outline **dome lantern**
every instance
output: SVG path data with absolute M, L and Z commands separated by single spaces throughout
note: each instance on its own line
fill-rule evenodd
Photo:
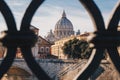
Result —
M 66 14 L 64 10 L 62 16 L 62 17 L 66 17 Z

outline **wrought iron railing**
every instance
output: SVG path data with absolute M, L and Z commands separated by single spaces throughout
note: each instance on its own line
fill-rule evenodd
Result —
M 37 8 L 42 4 L 44 0 L 32 0 L 29 6 L 26 11 L 22 20 L 20 31 L 17 31 L 16 25 L 13 14 L 12 13 L 10 9 L 4 1 L 5 0 L 0 0 L 0 10 L 5 19 L 8 29 L 8 31 L 5 31 L 6 36 L 3 37 L 5 38 L 0 39 L 4 46 L 6 46 L 8 50 L 7 53 L 6 57 L 5 57 L 0 66 L 0 79 L 6 73 L 12 64 L 15 56 L 16 50 L 18 46 L 21 48 L 22 54 L 29 67 L 39 80 L 51 80 L 51 79 L 42 69 L 37 63 L 33 57 L 31 52 L 31 48 L 34 44 L 37 38 L 36 36 L 29 28 L 31 20 Z M 87 64 L 86 65 L 76 77 L 75 80 L 87 80 L 95 71 L 98 67 L 103 57 L 104 50 L 107 49 L 108 52 L 110 57 L 118 72 L 120 72 L 120 59 L 119 54 L 117 50 L 117 46 L 119 46 L 120 40 L 119 35 L 120 37 L 120 32 L 116 30 L 120 19 L 120 0 L 118 3 L 115 9 L 111 19 L 109 20 L 108 29 L 105 29 L 105 25 L 103 19 L 103 18 L 99 9 L 96 5 L 93 0 L 80 0 L 80 1 L 84 6 L 89 13 L 92 18 L 92 20 L 96 29 L 97 30 L 93 33 L 97 35 L 90 41 L 95 45 L 95 46 L 91 56 Z M 9 60 L 9 64 L 8 62 Z

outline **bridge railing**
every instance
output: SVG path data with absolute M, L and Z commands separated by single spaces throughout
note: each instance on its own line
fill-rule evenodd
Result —
M 32 0 L 25 13 L 20 27 L 20 31 L 17 31 L 16 25 L 13 14 L 8 6 L 5 2 L 4 0 L 0 0 L 0 10 L 2 14 L 5 19 L 8 29 L 9 30 L 4 32 L 6 35 L 2 38 L 0 40 L 3 44 L 3 45 L 7 47 L 8 51 L 6 56 L 3 60 L 0 66 L 0 79 L 6 73 L 12 64 L 14 60 L 17 47 L 19 46 L 21 48 L 22 54 L 29 67 L 39 80 L 51 80 L 51 79 L 45 72 L 37 63 L 32 55 L 31 48 L 35 43 L 37 39 L 37 36 L 29 29 L 31 20 L 34 14 L 38 7 L 42 4 L 44 0 Z M 96 31 L 92 33 L 96 35 L 96 36 L 91 39 L 90 43 L 94 44 L 94 48 L 91 56 L 86 65 L 80 72 L 76 77 L 75 80 L 87 80 L 95 71 L 98 67 L 102 58 L 102 57 L 105 50 L 106 48 L 112 61 L 118 72 L 120 72 L 120 61 L 119 54 L 117 48 L 119 46 L 120 40 L 119 35 L 120 37 L 120 33 L 117 29 L 120 18 L 120 0 L 117 4 L 116 7 L 113 12 L 113 14 L 109 20 L 108 29 L 105 28 L 105 24 L 104 23 L 103 18 L 99 9 L 93 0 L 79 0 L 83 5 L 90 15 L 94 24 Z M 9 64 L 8 62 L 9 60 Z

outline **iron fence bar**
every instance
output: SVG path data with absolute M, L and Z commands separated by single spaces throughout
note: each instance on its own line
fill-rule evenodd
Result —
M 5 73 L 7 73 L 7 72 L 11 66 L 16 55 L 17 54 L 15 54 L 17 49 L 15 48 L 17 47 L 11 47 L 13 48 L 9 47 L 8 46 L 7 54 L 4 59 L 3 59 L 1 64 L 0 65 L 0 80 L 2 78 Z
M 32 54 L 31 49 L 30 47 L 21 47 L 21 49 L 24 55 L 23 56 L 25 60 L 26 61 L 28 66 L 39 80 L 51 80 L 51 79 L 46 73 L 39 65 L 35 60 Z
M 96 52 L 97 53 L 93 54 L 97 56 L 93 57 L 92 57 L 93 55 L 91 55 L 90 59 L 94 60 L 90 62 L 92 63 L 88 63 L 91 61 L 89 60 L 88 62 L 85 67 L 85 68 L 82 69 L 76 79 L 81 80 L 86 80 L 92 75 L 90 74 L 94 74 L 91 72 L 94 72 L 98 67 L 100 63 L 100 62 L 102 59 L 103 54 L 105 49 L 107 49 L 109 54 L 112 59 L 112 60 L 118 71 L 120 70 L 119 66 L 120 68 L 119 62 L 120 60 L 117 49 L 116 47 L 117 47 L 115 39 L 113 39 L 111 38 L 117 37 L 118 42 L 117 43 L 120 41 L 118 37 L 119 31 L 118 33 L 116 28 L 117 28 L 119 21 L 120 17 L 119 13 L 120 15 L 120 6 L 119 8 L 120 3 L 118 3 L 118 6 L 117 6 L 115 11 L 114 12 L 112 19 L 111 19 L 108 27 L 111 27 L 107 29 L 109 30 L 107 30 L 105 29 L 104 20 L 103 22 L 102 15 L 99 13 L 101 13 L 93 1 L 94 0 L 80 0 L 84 6 L 90 14 L 92 18 L 95 23 L 94 26 L 96 27 L 96 31 L 98 32 L 95 33 L 96 35 L 92 40 L 95 46 L 96 50 Z M 103 52 L 97 52 L 98 51 L 101 49 L 102 47 Z M 105 37 L 109 38 L 110 37 L 111 39 L 104 40 Z M 110 32 L 111 29 L 111 32 L 113 28 L 114 33 Z M 111 45 L 108 48 L 108 46 L 110 43 Z M 108 41 L 106 44 L 105 42 L 108 40 Z M 92 67 L 90 66 L 91 64 L 92 66 Z M 116 58 L 117 56 L 117 60 Z M 116 30 L 116 33 L 115 31 Z M 101 40 L 103 41 L 100 41 Z M 93 69 L 94 68 L 96 69 Z
M 42 68 L 39 66 L 39 64 L 38 65 L 34 58 L 33 58 L 31 50 L 30 51 L 31 47 L 35 44 L 35 41 L 37 40 L 37 36 L 32 31 L 31 32 L 29 28 L 30 27 L 30 23 L 33 16 L 38 7 L 39 7 L 40 4 L 42 3 L 44 0 L 33 0 L 27 9 L 25 15 L 24 16 L 22 22 L 20 31 L 18 31 L 16 30 L 16 26 L 14 26 L 15 24 L 14 23 L 11 23 L 13 21 L 14 22 L 14 19 L 12 18 L 13 16 L 12 16 L 12 13 L 10 14 L 9 15 L 12 16 L 9 20 L 8 17 L 7 17 L 8 15 L 6 16 L 6 13 L 7 11 L 5 12 L 4 9 L 2 11 L 3 11 L 3 14 L 5 16 L 5 19 L 8 23 L 7 24 L 8 26 L 7 27 L 8 27 L 8 33 L 7 33 L 7 36 L 4 37 L 4 38 L 2 38 L 2 42 L 3 42 L 3 44 L 6 44 L 4 46 L 6 46 L 8 48 L 7 56 L 5 57 L 5 59 L 3 60 L 3 63 L 1 64 L 1 73 L 0 74 L 1 74 L 1 78 L 2 78 L 2 76 L 7 72 L 11 65 L 12 65 L 12 63 L 15 57 L 16 49 L 18 46 L 22 48 L 22 52 L 25 53 L 23 54 L 24 57 L 25 58 L 26 62 L 29 62 L 27 63 L 31 70 L 32 70 L 33 73 L 35 74 L 39 80 L 46 80 L 47 79 L 47 80 L 50 80 L 50 77 L 42 70 Z M 7 10 L 8 10 L 8 14 L 10 10 L 9 8 L 3 0 L 1 0 L 1 4 L 3 4 L 3 6 L 0 7 L 2 9 L 5 6 L 5 8 L 8 8 Z M 26 40 L 25 36 L 29 39 Z M 11 28 L 11 26 L 14 26 L 14 27 Z M 13 49 L 9 48 L 12 47 Z M 13 19 L 13 20 L 10 20 L 10 19 Z M 9 23 L 11 23 L 9 26 Z M 14 52 L 14 53 L 11 53 L 11 52 Z M 7 62 L 7 61 L 10 61 L 10 62 Z M 19 36 L 18 38 L 17 36 Z M 14 51 L 12 51 L 14 49 Z M 26 50 L 28 50 L 27 52 Z M 31 64 L 31 62 L 33 63 Z M 42 74 L 39 74 L 42 73 Z M 10 32 L 10 31 L 12 31 Z M 29 36 L 29 35 L 31 35 Z M 27 41 L 27 40 L 29 40 Z M 24 44 L 26 44 L 24 45 Z M 3 68 L 4 67 L 4 69 Z M 6 6 L 7 6 L 7 7 Z M 15 27 L 15 28 L 14 27 Z M 28 43 L 27 42 L 28 42 Z M 27 43 L 27 44 L 26 43 Z M 29 49 L 28 48 L 29 48 Z M 11 54 L 10 53 L 11 53 Z M 33 65 L 34 64 L 34 65 Z M 6 66 L 6 67 L 5 66 Z M 3 69 L 3 70 L 2 69 Z M 37 69 L 37 70 L 36 70 Z
M 78 80 L 87 80 L 95 71 L 99 66 L 101 59 L 102 61 L 104 50 L 106 49 L 102 48 L 97 48 L 95 53 L 92 52 L 92 54 L 89 60 L 88 61 L 88 62 L 85 66 L 79 73 L 75 78 L 75 80 L 77 79 Z M 103 19 L 100 11 L 99 10 L 99 9 L 96 5 L 93 0 L 80 0 L 81 4 L 82 3 L 89 13 L 91 17 L 94 24 L 95 30 L 97 31 L 101 31 L 99 32 L 104 31 L 105 31 L 105 27 Z
M 30 28 L 30 23 L 33 16 L 35 12 L 38 8 L 44 1 L 45 0 L 32 0 L 30 4 L 26 10 L 26 11 L 22 20 L 21 26 L 20 29 L 22 31 L 29 31 L 30 30 L 29 26 Z
M 13 16 L 11 11 L 7 5 L 4 1 L 5 0 L 0 0 L 0 10 L 2 14 L 5 19 L 7 25 L 8 31 L 8 33 L 15 32 L 17 31 L 16 24 Z M 12 64 L 13 62 L 13 60 L 15 56 L 16 51 L 16 47 L 10 48 L 9 46 L 8 49 L 7 53 L 0 66 L 0 80 L 5 73 L 6 73 Z M 5 42 L 3 44 L 5 47 L 6 45 L 7 44 L 5 40 L 0 39 L 0 41 L 1 41 Z M 6 35 L 8 35 L 7 32 Z
M 113 11 L 112 15 L 111 15 L 112 17 L 110 17 L 110 19 L 109 18 L 108 29 L 106 30 L 111 31 L 111 34 L 110 35 L 115 36 L 113 35 L 113 32 L 114 34 L 117 34 L 115 35 L 117 37 L 119 38 L 120 37 L 120 32 L 117 33 L 117 28 L 118 28 L 118 25 L 120 20 L 120 1 L 118 1 L 117 5 L 115 6 L 115 9 Z M 117 69 L 118 72 L 120 73 L 120 56 L 119 56 L 119 53 L 117 49 L 118 46 L 120 46 L 119 44 L 120 44 L 120 40 L 114 40 L 114 42 L 116 42 L 116 45 L 111 43 L 112 45 L 111 48 L 107 48 L 107 51 L 108 51 L 109 55 L 116 69 Z M 116 35 L 117 35 L 117 36 Z M 113 37 L 114 38 L 114 37 Z M 115 45 L 115 46 L 114 45 Z
M 103 54 L 100 54 L 104 52 L 104 49 L 96 49 L 96 50 L 92 52 L 92 54 L 89 59 L 85 66 L 84 65 L 84 69 L 83 67 L 82 70 L 77 74 L 79 75 L 75 75 L 77 76 L 73 79 L 76 80 L 86 80 L 90 78 L 90 77 L 96 70 L 99 66 L 100 63 L 103 58 Z
M 17 46 L 18 48 L 18 45 L 21 49 L 26 62 L 27 62 L 28 67 L 29 67 L 39 80 L 51 80 L 51 79 L 39 65 L 35 60 L 33 56 L 31 51 L 31 47 L 34 45 L 37 38 L 35 34 L 34 33 L 30 31 L 29 26 L 30 28 L 30 23 L 33 16 L 38 7 L 41 5 L 44 0 L 32 0 L 29 6 L 26 11 L 21 24 L 20 31 L 17 31 L 16 26 L 15 20 L 14 19 L 12 13 L 7 5 L 4 1 L 5 0 L 0 0 L 0 10 L 2 13 L 5 19 L 8 29 L 7 35 L 4 38 L 0 39 L 0 40 L 3 44 L 5 46 L 8 48 L 7 56 L 5 57 L 0 66 L 0 79 L 5 74 L 12 64 L 13 61 L 15 56 Z M 120 59 L 118 53 L 119 55 L 117 48 L 116 41 L 115 39 L 103 39 L 101 38 L 107 37 L 114 38 L 114 37 L 118 40 L 117 44 L 118 43 L 120 42 L 119 36 L 119 32 L 117 32 L 117 29 L 118 23 L 120 19 L 120 3 L 119 1 L 118 5 L 115 10 L 111 20 L 110 21 L 108 27 L 108 29 L 105 29 L 105 25 L 100 11 L 96 4 L 95 4 L 93 0 L 78 0 L 82 3 L 89 13 L 91 17 L 94 24 L 94 26 L 97 32 L 95 33 L 96 35 L 92 40 L 93 44 L 94 42 L 95 47 L 89 60 L 85 67 L 82 69 L 76 77 L 75 79 L 80 80 L 87 80 L 95 71 L 98 67 L 103 57 L 103 52 L 104 54 L 105 49 L 107 49 L 112 60 L 115 66 L 120 73 L 120 65 L 119 63 Z M 28 39 L 26 41 L 25 35 Z M 108 45 L 108 44 L 111 44 L 109 48 Z M 114 42 L 116 43 L 111 43 Z M 7 62 L 10 61 L 9 63 Z M 106 41 L 108 40 L 108 42 Z M 95 53 L 94 51 L 95 49 Z M 18 36 L 20 37 L 17 37 Z
M 120 59 L 119 54 L 117 48 L 118 47 L 114 47 L 114 46 L 110 48 L 107 48 L 108 53 L 113 63 L 113 64 L 118 72 L 120 73 Z
M 31 47 L 27 46 L 23 47 L 25 46 L 21 46 L 21 50 L 24 58 L 27 63 L 27 64 L 32 71 L 37 77 L 38 79 L 43 80 L 51 80 L 49 76 L 46 74 L 44 70 L 42 70 L 42 69 L 39 65 L 39 63 L 38 65 L 34 58 L 31 51 Z M 38 7 L 42 4 L 44 0 L 33 0 L 30 4 L 26 11 L 22 21 L 21 27 L 20 31 L 25 31 L 25 32 L 30 30 L 29 26 L 30 28 L 30 23 L 33 16 Z
M 115 31 L 116 33 L 120 19 L 120 0 L 119 0 L 115 7 L 115 9 L 113 11 L 112 15 L 110 17 L 108 25 L 108 29 L 106 30 L 111 31 Z
M 88 12 L 91 18 L 94 25 L 95 32 L 96 31 L 104 31 L 105 29 L 104 21 L 101 13 L 99 9 L 96 4 L 95 4 L 93 0 L 79 0 Z

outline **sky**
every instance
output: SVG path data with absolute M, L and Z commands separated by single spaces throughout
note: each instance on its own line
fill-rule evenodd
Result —
M 63 10 L 65 10 L 66 14 L 68 19 L 72 22 L 74 29 L 75 33 L 78 29 L 82 32 L 81 33 L 87 32 L 91 32 L 95 30 L 94 29 L 92 21 L 89 15 L 85 9 L 79 1 L 80 0 L 45 0 L 43 4 L 38 8 L 32 20 L 31 25 L 35 26 L 35 27 L 39 28 L 39 34 L 44 37 L 45 36 L 46 36 L 48 32 L 49 32 L 51 28 L 53 32 L 54 31 L 55 25 L 60 18 L 61 18 Z M 12 11 L 12 12 L 14 15 L 15 20 L 17 24 L 17 28 L 18 30 L 20 29 L 20 25 L 21 21 L 26 9 L 32 0 L 5 0 L 8 5 Z M 106 25 L 107 25 L 109 19 L 112 11 L 115 6 L 115 5 L 119 0 L 94 0 L 96 4 L 97 4 L 101 11 Z M 0 31 L 7 30 L 7 27 L 4 19 L 1 13 L 0 14 L 0 24 L 1 26 Z

